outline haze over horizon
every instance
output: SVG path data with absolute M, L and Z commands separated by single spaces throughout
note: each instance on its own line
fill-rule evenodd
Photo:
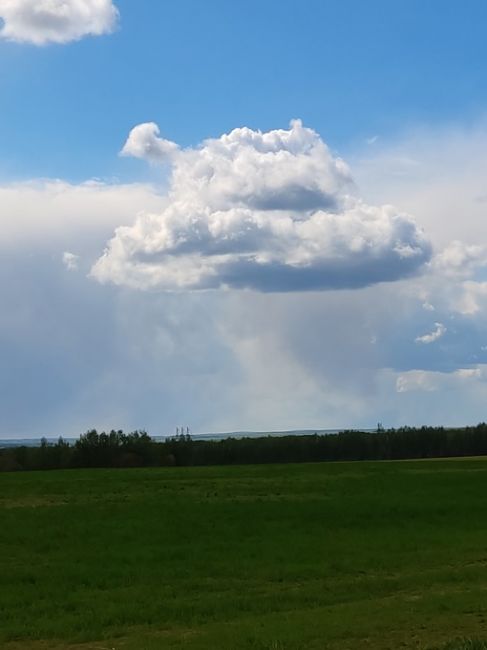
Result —
M 387 1 L 324 3 L 318 0 L 177 2 L 0 0 L 1 148 L 0 157 L 0 438 L 77 435 L 89 429 L 145 429 L 156 436 L 183 423 L 198 431 L 325 429 L 432 424 L 459 426 L 484 421 L 487 392 L 487 43 L 484 35 L 487 5 L 473 0 L 465 8 L 456 3 Z

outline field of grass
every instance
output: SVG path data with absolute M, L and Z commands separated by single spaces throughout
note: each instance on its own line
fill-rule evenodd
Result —
M 487 639 L 487 459 L 433 461 L 337 463 L 227 467 L 57 471 L 0 475 L 0 646 L 6 650 L 49 650 L 69 647 L 90 650 L 153 650 L 165 647 L 180 650 L 283 650 L 439 648 L 486 648 L 482 643 L 447 644 L 458 637 Z

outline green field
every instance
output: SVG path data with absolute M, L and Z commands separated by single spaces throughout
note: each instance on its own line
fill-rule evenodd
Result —
M 70 471 L 0 474 L 0 646 L 7 650 L 64 648 L 71 646 L 88 650 L 168 648 L 198 650 L 398 649 L 439 647 L 458 637 L 487 638 L 487 459 L 435 461 L 336 463 L 224 467 Z

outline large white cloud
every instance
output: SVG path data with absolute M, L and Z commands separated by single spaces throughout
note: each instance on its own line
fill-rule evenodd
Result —
M 275 130 L 264 133 L 246 128 L 239 128 L 216 139 L 206 140 L 199 148 L 182 150 L 175 144 L 159 137 L 158 127 L 152 123 L 136 126 L 121 153 L 151 160 L 171 161 L 173 167 L 167 207 L 160 213 L 140 215 L 132 227 L 120 227 L 91 273 L 100 281 L 146 289 L 177 290 L 231 287 L 270 291 L 353 288 L 411 276 L 430 258 L 430 244 L 412 218 L 391 206 L 371 206 L 358 199 L 348 167 L 341 159 L 334 157 L 317 133 L 294 120 L 288 130 Z
M 42 45 L 50 42 L 57 43 L 65 43 L 78 40 L 87 35 L 99 35 L 113 31 L 118 21 L 119 13 L 112 0 L 0 0 L 0 17 L 3 21 L 3 26 L 0 30 L 0 36 L 9 40 L 32 43 L 36 45 Z

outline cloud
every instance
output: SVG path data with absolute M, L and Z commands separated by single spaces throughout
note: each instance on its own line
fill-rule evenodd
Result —
M 467 244 L 458 240 L 454 240 L 448 245 L 434 258 L 433 262 L 435 269 L 444 275 L 457 278 L 469 277 L 479 268 L 487 264 L 487 250 L 484 246 L 480 246 L 476 244 Z
M 43 45 L 49 43 L 65 43 L 78 40 L 89 35 L 99 35 L 112 32 L 116 27 L 119 16 L 118 10 L 111 0 L 0 0 L 0 17 L 3 21 L 3 26 L 0 30 L 0 37 L 13 41 Z
M 103 255 L 92 269 L 92 275 L 100 281 L 143 289 L 176 290 L 216 289 L 221 287 L 246 288 L 262 291 L 293 291 L 356 288 L 415 275 L 431 255 L 430 244 L 412 218 L 389 205 L 371 206 L 358 199 L 348 166 L 339 158 L 334 157 L 317 133 L 295 119 L 288 130 L 275 130 L 264 133 L 241 127 L 216 139 L 205 140 L 199 148 L 181 150 L 173 143 L 159 137 L 159 128 L 153 123 L 140 125 L 131 131 L 121 154 L 173 163 L 167 207 L 161 212 L 140 215 L 133 226 L 118 228 Z
M 418 391 L 429 392 L 435 392 L 443 389 L 457 389 L 470 383 L 477 382 L 484 382 L 487 378 L 487 367 L 484 363 L 471 368 L 461 368 L 451 372 L 446 372 L 414 370 L 402 374 L 397 377 L 396 384 L 396 389 L 398 393 L 414 392 Z
M 0 233 L 0 252 L 23 249 L 36 250 L 40 243 L 54 251 L 58 260 L 63 251 L 75 249 L 81 255 L 89 242 L 90 246 L 101 246 L 104 238 L 109 237 L 115 227 L 121 223 L 131 224 L 135 212 L 142 206 L 149 210 L 160 210 L 165 203 L 152 186 L 143 183 L 123 184 L 108 184 L 93 180 L 78 184 L 73 184 L 60 180 L 41 179 L 34 181 L 17 182 L 0 185 L 0 203 L 2 207 L 2 215 Z
M 445 326 L 441 323 L 435 323 L 435 330 L 430 333 L 420 336 L 416 337 L 415 342 L 425 344 L 429 344 L 434 342 L 440 338 L 445 334 L 447 330 Z
M 78 270 L 79 262 L 79 256 L 70 252 L 63 252 L 63 262 L 68 271 L 73 271 Z
M 217 321 L 220 313 L 215 302 L 224 296 L 220 294 L 162 294 L 158 296 L 106 287 L 87 279 L 86 274 L 116 224 L 131 222 L 136 211 L 143 205 L 148 211 L 161 210 L 165 202 L 149 184 L 107 184 L 91 181 L 77 185 L 53 179 L 0 185 L 1 222 L 0 235 L 0 302 L 2 309 L 0 326 L 0 437 L 55 435 L 78 435 L 89 428 L 146 428 L 153 434 L 173 433 L 175 425 L 182 421 L 199 430 L 208 428 L 215 417 L 214 395 L 218 394 L 222 406 L 217 415 L 230 417 L 235 402 L 226 395 L 237 385 L 239 372 L 230 349 L 221 343 Z M 68 272 L 61 260 L 71 263 L 76 252 L 79 272 Z
M 363 143 L 362 149 L 350 155 L 350 161 L 353 166 L 355 179 L 363 191 L 364 199 L 370 202 L 384 201 L 396 204 L 416 217 L 433 241 L 435 248 L 445 248 L 457 239 L 469 246 L 475 246 L 484 241 L 486 205 L 477 199 L 485 195 L 487 135 L 487 117 L 474 122 L 444 125 L 431 127 L 426 126 L 411 128 L 393 138 L 382 139 L 372 148 Z
M 460 294 L 453 303 L 452 306 L 455 310 L 464 315 L 474 316 L 482 312 L 485 316 L 487 304 L 486 302 L 487 294 L 487 282 L 470 281 L 466 281 L 461 284 L 461 289 Z
M 146 160 L 152 163 L 159 163 L 170 162 L 179 150 L 178 145 L 168 140 L 163 139 L 159 137 L 160 131 L 156 123 L 151 122 L 137 125 L 131 131 L 124 146 L 120 152 L 122 156 L 130 156 Z
M 463 240 L 461 247 L 477 246 L 487 240 L 485 205 L 472 200 L 485 190 L 487 130 L 467 133 L 461 143 L 446 133 L 392 147 L 395 157 L 415 159 L 418 165 L 410 168 L 411 177 L 390 175 L 391 164 L 382 138 L 369 152 L 368 165 L 354 165 L 354 174 L 372 206 L 384 200 L 402 206 L 426 226 L 437 253 L 422 274 L 393 283 L 378 283 L 360 291 L 294 292 L 268 294 L 251 291 L 174 292 L 140 292 L 90 281 L 85 276 L 116 226 L 131 226 L 138 211 L 160 216 L 173 201 L 146 184 L 109 185 L 93 181 L 76 185 L 62 181 L 42 180 L 0 186 L 1 221 L 0 236 L 0 302 L 3 311 L 0 321 L 0 435 L 78 434 L 89 427 L 147 428 L 151 434 L 170 433 L 184 422 L 196 431 L 374 426 L 379 419 L 386 427 L 407 424 L 463 425 L 485 419 L 487 384 L 487 277 L 482 255 L 453 254 L 450 242 Z M 438 344 L 415 344 L 416 335 L 434 331 L 433 320 L 442 323 L 449 331 Z M 68 272 L 60 262 L 64 250 L 79 254 L 79 272 Z M 184 150 L 174 158 L 186 158 Z

